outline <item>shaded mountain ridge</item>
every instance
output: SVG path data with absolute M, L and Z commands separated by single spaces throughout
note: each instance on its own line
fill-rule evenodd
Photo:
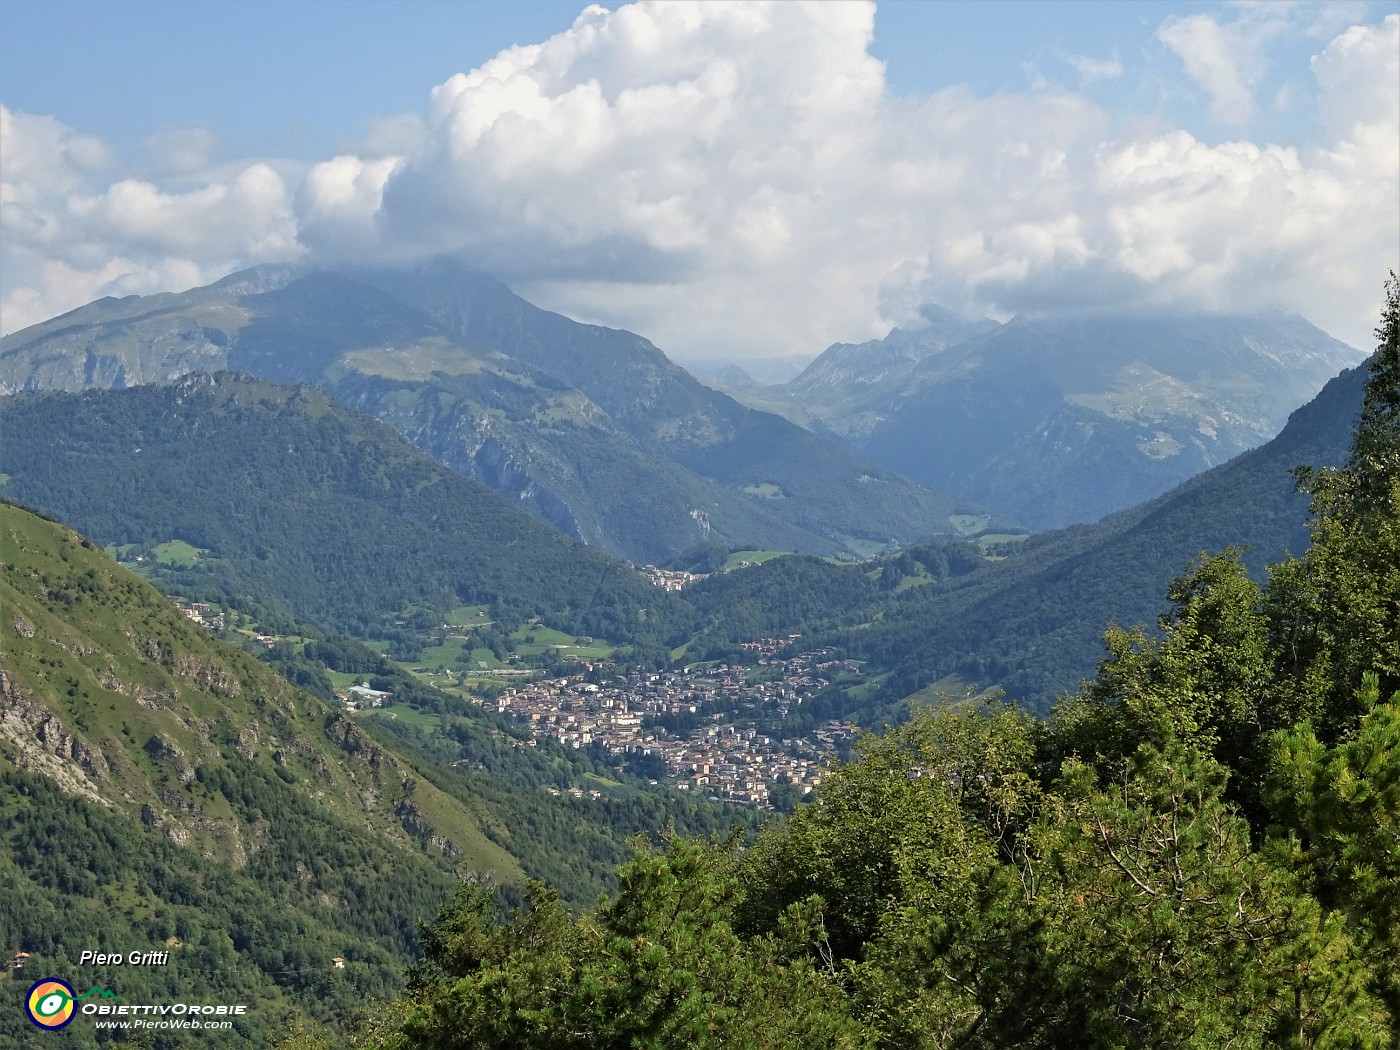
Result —
M 1280 313 L 1249 315 L 1120 312 L 1057 317 L 1017 317 L 1006 323 L 961 321 L 929 307 L 934 323 L 863 344 L 833 346 L 792 382 L 746 397 L 841 439 L 882 464 L 932 487 L 961 493 L 1035 529 L 1093 520 L 1136 504 L 1275 436 L 1292 410 L 1314 395 L 1328 379 L 1364 356 L 1295 316 Z
M 716 542 L 827 554 L 913 541 L 933 533 L 954 531 L 953 514 L 974 508 L 930 491 L 772 415 L 751 410 L 698 383 L 646 340 L 629 333 L 587 325 L 532 307 L 499 283 L 458 264 L 441 261 L 412 272 L 337 274 L 264 266 L 185 293 L 103 300 L 0 340 L 0 391 L 105 388 L 171 381 L 192 371 L 242 370 L 279 382 L 313 382 L 343 401 L 384 419 L 441 462 L 489 484 L 562 531 L 634 561 L 660 561 L 703 542 Z

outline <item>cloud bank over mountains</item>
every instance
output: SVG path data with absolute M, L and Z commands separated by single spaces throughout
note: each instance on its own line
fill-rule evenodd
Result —
M 536 301 L 581 318 L 638 330 L 680 358 L 811 353 L 834 341 L 877 337 L 928 301 L 993 313 L 1168 302 L 1209 309 L 1286 306 L 1366 349 L 1384 274 L 1400 252 L 1400 15 L 1319 37 L 1311 61 L 1315 134 L 1297 143 L 1252 142 L 1242 134 L 1211 144 L 1154 116 L 1107 111 L 1086 89 L 1132 77 L 1133 56 L 1072 60 L 1084 92 L 1048 84 L 983 96 L 957 85 L 917 99 L 894 94 L 870 49 L 876 10 L 864 3 L 638 3 L 610 11 L 591 6 L 565 31 L 540 44 L 512 48 L 434 88 L 423 111 L 377 121 L 359 151 L 309 165 L 269 157 L 218 163 L 209 131 L 170 135 L 163 178 L 123 171 L 101 139 L 52 118 L 0 109 L 0 322 L 10 332 L 97 297 L 184 288 L 258 261 L 409 261 L 459 251 Z M 1222 127 L 1241 129 L 1264 100 L 1255 97 L 1269 36 L 1316 29 L 1246 8 L 1169 20 L 1157 32 Z

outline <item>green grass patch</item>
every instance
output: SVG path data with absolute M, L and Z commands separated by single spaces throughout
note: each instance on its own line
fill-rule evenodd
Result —
M 958 534 L 964 536 L 969 536 L 979 532 L 989 526 L 992 519 L 990 514 L 975 515 L 965 514 L 953 514 L 948 517 L 949 523 Z
M 375 709 L 368 709 L 389 719 L 398 720 L 422 729 L 431 730 L 437 727 L 441 720 L 440 715 L 423 711 L 409 706 L 396 704 Z
M 207 552 L 178 539 L 174 539 L 160 544 L 153 548 L 153 554 L 158 564 L 189 568 L 193 566 L 200 560 L 201 555 Z
M 743 486 L 741 490 L 745 493 L 766 499 L 773 499 L 784 498 L 785 494 L 779 486 L 771 483 L 762 483 L 753 485 Z
M 957 675 L 947 675 L 905 698 L 905 702 L 912 704 L 955 704 L 963 701 L 969 690 L 978 688 L 975 684 Z M 973 699 L 979 699 L 988 697 L 997 691 L 997 686 L 982 688 L 973 694 Z
M 465 657 L 462 640 L 449 639 L 440 645 L 426 647 L 421 651 L 420 658 L 412 662 L 412 666 L 439 670 L 456 666 L 463 663 Z
M 477 605 L 471 606 L 463 605 L 450 610 L 444 617 L 444 622 L 451 626 L 470 628 L 484 626 L 491 623 L 490 616 L 486 606 Z
M 496 658 L 489 648 L 480 647 L 472 649 L 467 655 L 466 664 L 469 671 L 473 672 L 504 668 L 509 664 Z
M 370 676 L 362 674 L 355 674 L 337 671 L 327 668 L 326 672 L 336 692 L 344 692 L 351 686 L 359 685 Z
M 846 547 L 861 558 L 871 558 L 887 551 L 888 544 L 872 540 L 850 537 L 843 537 L 842 540 Z
M 482 371 L 482 360 L 440 337 L 430 337 L 408 348 L 396 347 L 392 350 L 372 349 L 357 350 L 345 355 L 344 360 L 362 372 L 405 381 L 424 381 L 439 372 L 450 375 L 465 375 Z
M 916 573 L 904 576 L 894 590 L 896 594 L 934 582 L 933 578 L 920 566 Z
M 624 786 L 621 782 L 610 778 L 592 773 L 585 773 L 582 778 L 586 786 L 592 786 L 598 789 L 611 791 L 623 788 Z
M 539 656 L 549 652 L 575 655 L 584 660 L 596 660 L 610 657 L 619 652 L 619 648 L 605 641 L 589 638 L 586 642 L 581 638 L 536 623 L 523 626 L 511 634 L 512 651 L 522 658 Z
M 537 625 L 532 627 L 527 625 L 514 632 L 511 637 L 513 641 L 517 641 L 525 645 L 531 645 L 541 648 L 558 645 L 572 646 L 578 643 L 577 638 L 555 629 Z
M 752 565 L 756 565 L 781 556 L 790 552 L 765 550 L 745 550 L 732 553 L 721 568 L 721 571 L 730 571 Z

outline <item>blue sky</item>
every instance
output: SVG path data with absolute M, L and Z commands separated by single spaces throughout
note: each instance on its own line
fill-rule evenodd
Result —
M 230 156 L 286 155 L 312 161 L 354 145 L 370 119 L 420 108 L 429 90 L 452 74 L 474 68 L 509 46 L 535 43 L 568 28 L 585 5 L 575 0 L 455 3 L 426 0 L 235 0 L 184 3 L 173 0 L 7 0 L 0 96 L 14 110 L 53 115 L 78 128 L 100 134 L 137 163 L 147 136 L 164 128 L 202 125 L 216 132 Z M 1200 136 L 1220 138 L 1229 131 L 1213 122 L 1199 92 L 1164 87 L 1179 78 L 1179 62 L 1155 35 L 1166 19 L 1217 9 L 1220 5 L 1149 0 L 1080 0 L 1064 3 L 1035 0 L 884 0 L 877 7 L 872 53 L 886 63 L 889 85 L 897 94 L 920 95 L 962 83 L 981 93 L 1024 89 L 1039 76 L 1074 86 L 1080 81 L 1067 55 L 1122 62 L 1128 82 L 1100 82 L 1090 93 L 1111 107 L 1170 119 Z M 1271 96 L 1291 77 L 1305 92 L 1308 37 L 1281 39 L 1275 46 L 1280 58 L 1262 88 Z M 1307 133 L 1305 111 L 1297 107 L 1283 113 L 1265 109 L 1254 122 L 1270 137 L 1289 139 Z M 1364 17 L 1388 5 L 1353 4 L 1340 8 Z
M 331 263 L 348 255 L 406 262 L 439 251 L 463 251 L 548 306 L 641 331 L 681 355 L 813 354 L 834 339 L 863 338 L 912 315 L 920 299 L 996 314 L 1093 302 L 1096 295 L 1218 309 L 1294 304 L 1346 339 L 1364 342 L 1380 280 L 1400 241 L 1392 143 L 1400 134 L 1395 89 L 1397 2 L 1243 4 L 886 0 L 872 11 L 864 4 L 643 7 L 582 18 L 579 2 L 84 2 L 4 0 L 0 98 L 9 116 L 0 170 L 7 182 L 0 301 L 6 332 L 103 292 L 148 291 L 216 278 L 219 270 L 284 256 Z M 675 125 L 626 106 L 641 87 L 680 102 Z M 502 57 L 489 76 L 468 76 L 512 46 L 549 42 L 538 58 Z

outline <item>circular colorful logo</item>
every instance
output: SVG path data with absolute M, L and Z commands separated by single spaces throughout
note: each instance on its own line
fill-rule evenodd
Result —
M 53 977 L 37 981 L 30 989 L 26 1001 L 26 1009 L 30 1020 L 38 1027 L 57 1030 L 64 1027 L 72 1021 L 75 1013 L 75 990 L 66 982 Z

